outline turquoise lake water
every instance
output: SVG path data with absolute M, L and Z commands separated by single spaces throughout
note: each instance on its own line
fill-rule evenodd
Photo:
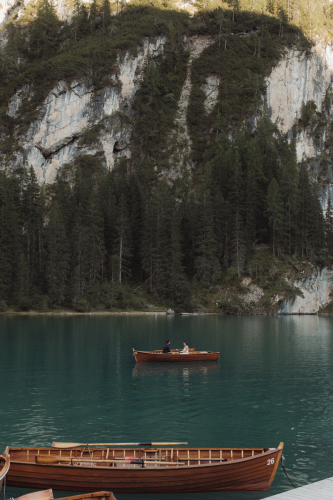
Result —
M 79 442 L 186 441 L 191 446 L 241 446 L 275 447 L 283 440 L 285 444 L 286 467 L 293 481 L 300 485 L 333 476 L 333 318 L 311 316 L 253 317 L 210 316 L 171 317 L 153 316 L 76 316 L 64 317 L 0 316 L 1 375 L 0 380 L 0 449 L 2 453 L 6 445 L 20 446 L 27 445 L 49 446 L 53 440 Z M 136 364 L 132 352 L 132 347 L 143 350 L 160 349 L 168 337 L 172 348 L 180 348 L 184 339 L 191 347 L 220 351 L 220 360 L 216 363 L 178 365 Z M 247 500 L 261 499 L 289 489 L 290 485 L 279 467 L 274 483 L 269 492 L 211 493 L 196 495 L 150 495 L 148 499 L 175 500 Z M 141 500 L 143 495 L 118 495 L 119 500 Z M 25 492 L 9 487 L 6 494 L 16 497 Z

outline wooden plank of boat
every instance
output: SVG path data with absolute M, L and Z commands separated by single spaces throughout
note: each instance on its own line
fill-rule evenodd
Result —
M 162 352 L 146 351 L 138 351 L 133 348 L 133 352 L 135 359 L 137 363 L 160 362 L 176 362 L 185 363 L 189 362 L 210 361 L 217 361 L 219 357 L 220 353 L 218 352 L 215 353 L 211 351 L 191 351 L 187 354 L 183 354 L 178 352 L 171 352 L 167 354 L 163 354 Z
M 59 498 L 59 500 L 93 500 L 91 499 L 98 500 L 116 500 L 111 492 L 102 491 L 97 492 L 66 497 Z M 27 494 L 16 498 L 15 500 L 54 500 L 54 497 L 52 489 L 48 489 Z
M 100 489 L 112 491 L 116 493 L 151 493 L 155 494 L 170 493 L 192 493 L 226 491 L 268 490 L 274 479 L 283 448 L 283 442 L 276 448 L 203 448 L 161 447 L 151 448 L 129 447 L 99 447 L 63 448 L 25 448 L 12 447 L 5 450 L 11 454 L 11 466 L 6 480 L 9 486 L 37 489 L 44 489 L 48 487 L 59 490 L 92 492 Z M 36 456 L 60 457 L 67 460 L 55 463 L 38 463 Z
M 0 455 L 0 490 L 1 492 L 2 485 L 7 474 L 10 466 L 10 457 L 8 453 L 3 453 L 5 454 Z

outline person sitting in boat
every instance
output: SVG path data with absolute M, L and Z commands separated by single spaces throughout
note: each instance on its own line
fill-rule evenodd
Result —
M 163 354 L 170 353 L 170 340 L 167 340 L 165 346 L 163 348 Z
M 178 352 L 181 354 L 189 354 L 189 349 L 188 344 L 185 340 L 183 343 L 184 348 L 183 346 L 183 349 Z

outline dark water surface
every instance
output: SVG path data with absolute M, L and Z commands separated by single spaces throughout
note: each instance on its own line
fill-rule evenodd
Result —
M 215 316 L 177 317 L 155 316 L 87 316 L 67 317 L 1 316 L 0 323 L 1 371 L 0 380 L 0 452 L 8 445 L 34 445 L 49 446 L 53 440 L 78 442 L 186 441 L 192 446 L 240 446 L 276 447 L 281 440 L 285 442 L 286 467 L 292 479 L 299 485 L 333 476 L 333 320 L 329 317 L 237 317 Z M 170 338 L 172 348 L 180 348 L 184 339 L 193 347 L 221 352 L 220 361 L 215 363 L 180 365 L 135 364 L 131 348 L 150 350 L 162 347 L 166 338 Z M 192 494 L 186 495 L 150 495 L 147 499 L 174 500 L 248 500 L 260 499 L 290 489 L 287 480 L 279 468 L 270 492 Z M 120 500 L 141 500 L 143 496 L 117 494 Z M 7 493 L 14 497 L 23 494 L 22 490 L 8 488 Z

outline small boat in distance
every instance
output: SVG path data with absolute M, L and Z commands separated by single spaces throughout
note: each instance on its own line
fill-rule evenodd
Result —
M 133 348 L 133 352 L 135 359 L 137 363 L 160 362 L 178 362 L 182 363 L 206 361 L 218 361 L 220 353 L 219 352 L 205 351 L 194 351 L 190 349 L 188 354 L 184 354 L 177 351 L 172 351 L 169 353 L 165 354 L 161 351 L 138 351 Z
M 0 455 L 0 490 L 1 492 L 2 485 L 7 474 L 10 466 L 10 455 L 7 453 L 3 453 L 5 454 Z
M 97 492 L 66 497 L 62 497 L 57 500 L 116 500 L 111 492 L 102 491 Z M 15 500 L 54 500 L 54 497 L 52 489 L 48 489 L 27 494 L 16 498 Z
M 92 444 L 72 443 L 53 443 L 52 447 L 7 447 L 6 452 L 10 453 L 11 466 L 7 478 L 8 486 L 25 488 L 42 489 L 48 484 L 53 490 L 91 492 L 99 488 L 118 493 L 138 494 L 193 493 L 229 491 L 253 491 L 268 490 L 275 476 L 283 449 L 283 442 L 276 448 L 189 448 L 181 446 L 188 443 L 156 443 L 145 442 L 141 443 L 96 443 Z

